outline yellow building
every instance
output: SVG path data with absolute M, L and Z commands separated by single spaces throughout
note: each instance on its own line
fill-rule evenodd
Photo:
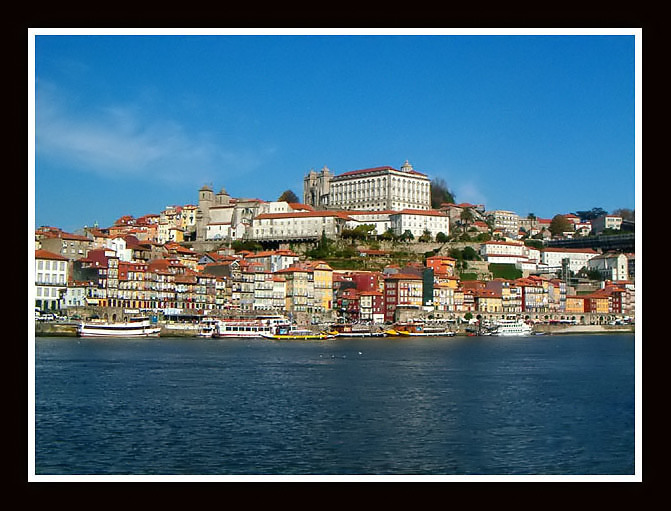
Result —
M 502 298 L 493 291 L 485 289 L 474 289 L 473 293 L 475 301 L 476 310 L 488 313 L 499 313 L 503 311 Z
M 585 298 L 582 296 L 566 296 L 565 307 L 565 313 L 577 313 L 581 314 L 585 312 Z
M 326 263 L 322 261 L 317 261 L 311 264 L 311 268 L 313 272 L 314 293 L 313 312 L 323 312 L 330 311 L 333 306 L 333 269 Z

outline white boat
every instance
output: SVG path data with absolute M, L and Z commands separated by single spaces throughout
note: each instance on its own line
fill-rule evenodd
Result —
M 532 334 L 532 327 L 528 324 L 521 320 L 505 319 L 501 319 L 496 322 L 495 328 L 491 331 L 491 335 L 498 336 L 526 336 Z
M 198 325 L 198 332 L 196 336 L 206 338 L 211 338 L 217 333 L 218 329 L 218 325 L 219 321 L 215 318 L 204 318 Z
M 132 318 L 124 322 L 113 322 L 97 321 L 83 322 L 78 325 L 77 332 L 77 336 L 82 337 L 159 337 L 161 329 L 157 326 L 152 326 L 148 318 Z
M 265 315 L 250 319 L 233 319 L 217 320 L 217 327 L 212 337 L 217 338 L 257 338 L 274 333 L 276 326 L 288 326 L 289 322 L 284 316 L 278 315 Z

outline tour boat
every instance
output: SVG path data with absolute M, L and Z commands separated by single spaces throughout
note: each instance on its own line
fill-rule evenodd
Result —
M 132 318 L 125 322 L 117 322 L 93 321 L 80 323 L 77 328 L 77 336 L 82 337 L 158 337 L 161 331 L 160 327 L 151 325 L 149 319 L 145 318 Z
M 374 331 L 370 326 L 366 325 L 336 324 L 331 326 L 330 333 L 338 337 L 355 337 L 359 338 L 376 337 L 385 337 L 387 334 L 383 331 Z
M 322 340 L 335 338 L 335 335 L 329 332 L 317 332 L 307 329 L 294 328 L 289 325 L 279 325 L 273 329 L 273 333 L 266 333 L 262 334 L 262 337 L 275 340 Z
M 420 336 L 424 337 L 431 336 L 455 336 L 454 332 L 442 327 L 427 326 L 420 323 L 410 323 L 402 325 L 397 325 L 395 329 L 402 336 Z
M 284 316 L 278 315 L 264 315 L 251 319 L 231 319 L 217 320 L 217 327 L 213 337 L 218 338 L 258 338 L 273 333 L 278 326 L 288 326 L 289 322 Z
M 528 324 L 521 320 L 505 319 L 501 319 L 496 322 L 495 328 L 491 331 L 491 335 L 498 336 L 526 336 L 532 334 L 532 327 Z

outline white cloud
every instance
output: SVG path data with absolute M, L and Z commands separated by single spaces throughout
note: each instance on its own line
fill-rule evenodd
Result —
M 126 106 L 109 106 L 95 110 L 90 109 L 82 113 L 68 107 L 51 86 L 40 84 L 36 102 L 36 151 L 42 158 L 58 160 L 61 164 L 86 172 L 90 172 L 110 178 L 138 177 L 175 184 L 212 180 L 218 174 L 245 174 L 260 167 L 263 152 L 225 148 L 206 133 L 190 133 L 181 123 L 171 120 L 145 120 L 137 110 Z

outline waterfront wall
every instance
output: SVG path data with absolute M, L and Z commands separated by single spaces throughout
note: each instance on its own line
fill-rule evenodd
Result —
M 617 333 L 635 333 L 635 325 L 556 325 L 538 324 L 534 326 L 534 332 L 542 333 L 550 335 L 573 334 L 594 334 Z M 77 323 L 41 322 L 35 322 L 35 336 L 62 337 L 72 337 L 76 336 Z M 159 323 L 161 330 L 161 336 L 166 337 L 196 337 L 198 330 L 196 325 L 188 323 Z M 466 335 L 465 326 L 460 326 L 457 335 Z

